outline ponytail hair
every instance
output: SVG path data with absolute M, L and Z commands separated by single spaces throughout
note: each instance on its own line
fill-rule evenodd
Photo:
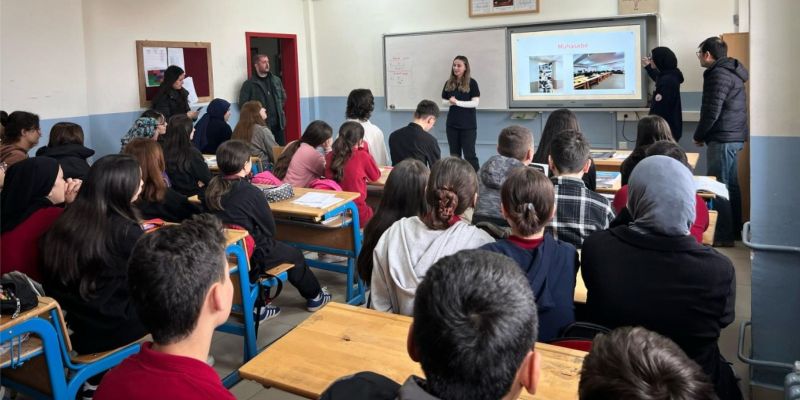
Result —
M 462 214 L 465 210 L 473 205 L 478 188 L 478 184 L 476 172 L 467 161 L 454 157 L 447 157 L 438 161 L 432 166 L 426 190 L 426 199 L 430 212 L 424 215 L 422 219 L 429 229 L 438 230 L 443 230 L 448 228 L 453 217 Z
M 300 140 L 289 143 L 285 148 L 274 164 L 272 172 L 276 177 L 282 180 L 285 179 L 292 158 L 303 142 L 315 148 L 325 143 L 328 139 L 332 137 L 332 127 L 324 121 L 319 120 L 315 120 L 308 125 Z
M 245 166 L 250 159 L 250 144 L 239 140 L 228 140 L 218 147 L 216 154 L 217 163 L 220 173 L 212 178 L 208 185 L 205 194 L 205 201 L 206 205 L 210 210 L 217 211 L 222 211 L 221 198 L 228 193 L 236 180 L 229 177 L 239 173 Z
M 501 187 L 501 200 L 505 213 L 505 217 L 511 226 L 516 228 L 522 236 L 529 236 L 537 233 L 550 221 L 555 205 L 555 198 L 554 185 L 543 173 L 533 168 L 525 167 L 520 167 L 513 170 L 507 177 Z
M 340 128 L 338 136 L 332 147 L 333 156 L 331 162 L 330 168 L 333 174 L 333 178 L 337 183 L 342 181 L 344 172 L 344 168 L 347 162 L 351 157 L 353 152 L 353 148 L 360 143 L 364 136 L 364 131 L 363 127 L 360 123 L 353 121 L 347 121 Z

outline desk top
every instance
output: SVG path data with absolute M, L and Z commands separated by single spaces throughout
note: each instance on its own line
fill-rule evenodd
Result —
M 380 167 L 381 174 L 380 178 L 376 181 L 372 182 L 368 182 L 368 185 L 372 186 L 381 187 L 385 186 L 386 182 L 387 179 L 393 168 L 394 167 L 388 166 L 382 166 L 384 167 Z
M 608 170 L 619 171 L 619 168 L 624 160 L 622 157 L 610 157 L 612 158 L 594 158 L 593 160 L 598 170 Z M 630 155 L 632 151 L 628 150 L 595 149 L 591 151 L 613 152 L 615 156 L 617 155 L 626 157 Z M 686 153 L 688 161 L 692 168 L 696 168 L 699 157 L 699 153 Z
M 231 245 L 243 239 L 249 235 L 247 231 L 244 230 L 226 229 L 224 230 L 226 241 L 226 246 Z
M 294 187 L 294 198 L 272 203 L 269 205 L 272 212 L 276 217 L 304 217 L 318 220 L 323 217 L 326 213 L 332 210 L 358 198 L 361 194 L 354 192 L 341 192 L 303 188 Z M 341 201 L 324 208 L 318 208 L 299 205 L 293 203 L 294 200 L 307 193 L 313 192 L 335 194 Z
M 412 318 L 338 303 L 330 303 L 291 331 L 268 347 L 260 354 L 241 367 L 240 374 L 243 378 L 309 398 L 317 398 L 336 379 L 362 371 L 372 371 L 386 376 L 401 384 L 411 374 L 423 376 L 420 365 L 409 358 L 406 349 L 406 339 Z M 585 352 L 538 343 L 535 350 L 542 355 L 542 372 L 536 397 L 524 393 L 522 399 L 577 399 L 579 375 Z

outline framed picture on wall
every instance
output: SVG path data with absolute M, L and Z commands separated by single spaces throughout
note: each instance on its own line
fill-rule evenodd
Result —
M 528 13 L 539 13 L 539 4 L 540 0 L 469 0 L 469 17 L 476 17 Z

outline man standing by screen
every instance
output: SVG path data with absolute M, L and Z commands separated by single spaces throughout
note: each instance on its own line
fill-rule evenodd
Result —
M 727 57 L 727 45 L 720 37 L 710 37 L 701 43 L 697 55 L 701 64 L 705 69 L 701 112 L 699 122 L 694 135 L 695 144 L 699 146 L 707 143 L 708 175 L 715 176 L 718 181 L 725 183 L 729 191 L 733 220 L 734 232 L 741 231 L 741 195 L 738 182 L 737 165 L 737 157 L 748 135 L 746 94 L 744 85 L 749 76 L 748 72 L 738 60 Z
M 260 101 L 262 105 L 266 110 L 267 117 L 266 124 L 273 134 L 278 144 L 282 146 L 286 144 L 284 132 L 286 120 L 284 110 L 284 106 L 286 99 L 286 94 L 280 78 L 274 74 L 270 72 L 270 67 L 269 56 L 262 54 L 258 54 L 253 57 L 253 65 L 255 72 L 249 79 L 244 82 L 241 88 L 239 98 L 239 108 L 248 101 L 253 100 Z

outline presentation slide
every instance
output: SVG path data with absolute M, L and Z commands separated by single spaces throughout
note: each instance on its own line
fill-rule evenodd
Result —
M 510 33 L 512 64 L 512 101 L 537 103 L 580 100 L 591 101 L 614 100 L 643 100 L 642 68 L 640 62 L 642 55 L 641 28 L 639 24 L 612 26 Z

